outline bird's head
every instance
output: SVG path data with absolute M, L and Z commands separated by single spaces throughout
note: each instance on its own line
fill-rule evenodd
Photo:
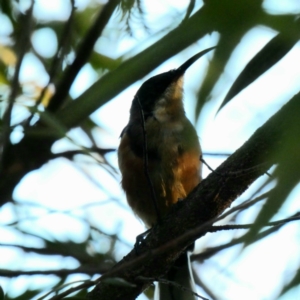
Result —
M 137 92 L 132 103 L 131 112 L 131 116 L 139 116 L 142 108 L 144 115 L 156 115 L 156 113 L 162 114 L 169 113 L 169 114 L 184 113 L 183 105 L 182 101 L 183 97 L 183 78 L 186 71 L 190 66 L 202 56 L 216 47 L 211 47 L 198 53 L 189 59 L 177 69 L 173 69 L 171 70 L 152 77 L 143 83 L 139 90 Z

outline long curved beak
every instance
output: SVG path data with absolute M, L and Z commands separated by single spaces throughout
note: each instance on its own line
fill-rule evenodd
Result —
M 188 68 L 196 61 L 205 54 L 210 51 L 216 48 L 216 46 L 214 46 L 206 49 L 196 54 L 192 57 L 189 59 L 178 68 L 176 70 L 176 74 L 178 71 L 178 75 L 183 75 Z

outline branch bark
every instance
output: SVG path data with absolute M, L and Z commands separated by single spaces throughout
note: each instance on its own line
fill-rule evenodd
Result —
M 100 278 L 99 283 L 89 294 L 89 299 L 133 299 L 151 284 L 152 280 L 145 280 L 145 278 L 157 278 L 166 273 L 182 251 L 196 239 L 206 234 L 207 229 L 220 214 L 259 177 L 265 173 L 273 164 L 280 162 L 277 154 L 287 139 L 291 139 L 289 132 L 293 132 L 293 141 L 299 145 L 300 121 L 299 115 L 300 109 L 300 92 L 261 127 L 255 132 L 251 138 L 219 167 L 200 183 L 185 200 L 178 203 L 164 219 L 162 223 L 153 228 L 139 248 L 139 255 L 133 250 L 109 271 Z M 121 278 L 133 285 L 116 285 L 106 279 Z

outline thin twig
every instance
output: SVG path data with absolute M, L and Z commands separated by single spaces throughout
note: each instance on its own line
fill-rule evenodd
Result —
M 229 248 L 236 245 L 244 242 L 245 240 L 245 235 L 242 236 L 235 239 L 234 239 L 227 243 L 214 247 L 207 248 L 207 249 L 200 253 L 192 255 L 191 258 L 192 261 L 202 261 L 216 254 L 216 253 Z M 298 211 L 298 213 L 291 217 L 281 220 L 273 222 L 266 224 L 266 226 L 272 226 L 272 227 L 261 232 L 257 235 L 254 241 L 258 241 L 273 233 L 279 229 L 279 228 L 292 221 L 299 220 L 300 213 Z M 245 227 L 243 228 L 240 227 L 240 229 L 246 229 L 250 228 L 251 224 L 246 224 L 244 225 L 239 225 Z M 232 227 L 227 229 L 237 229 L 239 228 L 234 228 L 231 226 Z M 226 227 L 222 229 L 226 230 Z
M 81 290 L 85 288 L 88 288 L 96 284 L 98 282 L 90 280 L 92 281 L 83 282 L 82 284 L 75 287 L 69 289 L 64 292 L 49 299 L 50 300 L 57 300 L 62 299 L 74 292 Z M 42 296 L 44 297 L 37 299 L 39 300 L 44 299 L 45 296 Z
M 57 51 L 54 58 L 53 58 L 49 73 L 49 78 L 48 82 L 45 86 L 41 92 L 39 97 L 36 102 L 34 111 L 38 111 L 37 107 L 42 101 L 50 84 L 52 83 L 56 75 L 58 70 L 61 65 L 66 52 L 68 42 L 69 42 L 71 34 L 71 30 L 74 19 L 74 17 L 76 9 L 75 4 L 75 0 L 70 0 L 71 4 L 71 10 L 70 15 L 67 21 L 63 31 L 60 37 L 59 44 Z M 29 126 L 31 121 L 35 114 L 34 112 L 33 112 L 26 122 L 26 127 Z
M 217 299 L 217 297 L 216 296 L 208 286 L 209 282 L 208 283 L 204 283 L 202 279 L 199 276 L 199 272 L 194 272 L 196 271 L 192 269 L 193 273 L 193 275 L 195 282 L 211 299 Z M 212 284 L 212 289 L 214 289 L 214 287 Z
M 17 97 L 19 88 L 19 76 L 22 63 L 26 52 L 30 44 L 30 36 L 32 28 L 32 18 L 34 3 L 34 1 L 32 0 L 31 4 L 24 17 L 24 22 L 23 27 L 24 31 L 22 31 L 20 38 L 16 44 L 16 49 L 19 49 L 18 58 L 13 78 L 11 85 L 11 92 L 8 101 L 8 106 L 4 114 L 3 119 L 3 124 L 2 129 L 3 133 L 3 150 L 0 159 L 0 172 L 3 167 L 3 162 L 6 156 L 6 155 L 10 141 L 11 126 L 11 122 L 12 112 L 16 97 Z
M 225 218 L 229 215 L 236 211 L 240 212 L 263 200 L 267 198 L 270 194 L 272 190 L 270 190 L 260 195 L 253 199 L 251 198 L 236 206 L 232 208 L 227 212 L 219 216 L 217 220 L 214 222 L 219 221 Z
M 34 275 L 51 275 L 64 276 L 74 274 L 79 274 L 79 273 L 83 274 L 94 275 L 95 273 L 99 273 L 104 272 L 108 267 L 107 265 L 105 269 L 101 269 L 100 267 L 80 267 L 76 269 L 70 269 L 50 270 L 34 270 L 30 271 L 14 270 L 15 271 L 2 269 L 0 271 L 0 276 L 9 278 L 16 277 L 23 275 L 29 275 L 27 276 Z
M 223 156 L 228 157 L 233 154 L 231 153 L 224 153 L 208 152 L 203 152 L 202 155 L 205 156 L 215 156 L 219 157 L 217 156 Z
M 56 158 L 63 157 L 67 158 L 71 160 L 75 155 L 90 155 L 91 152 L 93 152 L 97 153 L 102 156 L 108 153 L 112 152 L 116 150 L 115 148 L 106 148 L 108 149 L 100 148 L 93 148 L 95 147 L 85 150 L 71 150 L 63 152 L 51 154 L 51 157 L 49 158 Z
M 226 176 L 226 177 L 230 175 L 237 175 L 241 176 L 242 175 L 246 175 L 250 172 L 253 172 L 260 168 L 265 164 L 267 164 L 267 161 L 266 163 L 262 163 L 257 165 L 250 168 L 240 170 L 232 172 L 227 172 L 223 174 L 220 173 L 215 171 L 214 169 L 210 167 L 206 161 L 204 160 L 202 155 L 201 154 L 200 160 L 210 171 L 218 175 L 222 176 Z M 270 173 L 264 172 L 270 177 L 272 177 Z
M 226 230 L 246 229 L 250 229 L 255 224 L 233 224 L 231 225 L 216 225 L 211 227 L 211 228 L 207 231 L 212 233 L 215 232 Z M 300 219 L 300 213 L 296 213 L 296 214 L 288 218 L 276 221 L 270 222 L 262 226 L 281 226 L 290 222 L 295 221 L 299 221 Z
M 73 62 L 66 70 L 58 86 L 55 94 L 52 98 L 47 108 L 47 110 L 51 112 L 55 112 L 60 106 L 68 95 L 69 90 L 81 68 L 83 67 L 89 58 L 94 48 L 94 46 L 99 37 L 106 26 L 114 11 L 117 6 L 120 2 L 120 0 L 110 0 L 102 9 L 98 15 L 94 23 L 90 29 L 85 36 L 76 53 L 75 58 Z
M 202 155 L 200 156 L 200 160 L 210 171 L 216 173 L 214 174 L 219 174 L 217 173 L 216 172 L 216 171 L 208 165 L 208 164 L 204 159 Z

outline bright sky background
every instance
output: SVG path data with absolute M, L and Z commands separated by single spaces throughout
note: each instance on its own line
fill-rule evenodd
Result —
M 20 203 L 29 202 L 35 204 L 28 210 L 20 211 L 18 216 L 13 214 L 9 203 L 0 210 L 0 219 L 2 224 L 11 222 L 17 218 L 24 218 L 23 227 L 34 232 L 43 232 L 46 237 L 63 240 L 68 239 L 79 242 L 86 238 L 87 230 L 79 218 L 87 215 L 90 222 L 101 227 L 107 233 L 119 233 L 121 238 L 133 245 L 136 236 L 144 230 L 143 224 L 135 218 L 128 207 L 119 183 L 120 177 L 116 180 L 101 168 L 93 161 L 86 158 L 89 164 L 84 164 L 82 158 L 76 165 L 64 159 L 58 159 L 46 164 L 39 170 L 33 172 L 24 178 L 15 191 L 14 196 Z M 277 65 L 239 95 L 216 116 L 215 114 L 230 86 L 246 64 L 276 33 L 264 27 L 258 27 L 250 31 L 237 48 L 213 94 L 214 101 L 207 106 L 197 127 L 203 152 L 212 152 L 231 153 L 244 143 L 256 129 L 260 126 L 300 89 L 300 49 L 299 44 Z M 241 247 L 234 247 L 224 255 L 218 255 L 202 265 L 198 270 L 205 275 L 206 282 L 214 282 L 214 287 L 221 292 L 223 299 L 238 300 L 271 299 L 269 292 L 277 285 L 279 293 L 281 286 L 278 280 L 289 263 L 299 260 L 299 233 L 294 223 L 286 226 L 276 234 L 255 245 L 250 246 L 241 253 Z M 96 133 L 100 147 L 118 147 L 119 135 L 128 120 L 131 102 L 135 93 L 144 80 L 131 86 L 103 108 L 93 113 L 93 119 L 100 126 Z M 0 268 L 11 268 L 12 264 L 17 269 L 25 266 L 29 269 L 43 268 L 74 268 L 78 263 L 73 259 L 44 260 L 34 255 L 27 255 L 25 259 L 17 249 L 0 247 Z M 185 102 L 187 114 L 192 121 L 195 101 L 193 92 L 196 88 L 197 81 L 202 75 L 212 54 L 207 54 L 196 63 L 187 71 L 185 79 Z M 203 49 L 215 45 L 219 37 L 214 34 L 205 38 L 174 57 L 149 74 L 147 78 L 176 67 L 193 55 Z M 68 1 L 54 0 L 36 0 L 35 15 L 43 19 L 65 20 L 68 16 L 69 6 Z M 186 8 L 188 1 L 145 0 L 145 10 L 150 13 L 147 21 L 154 25 L 161 17 L 171 4 L 174 8 L 174 14 Z M 48 79 L 41 65 L 33 55 L 28 55 L 22 68 L 21 79 L 37 81 L 41 84 L 46 84 Z M 37 51 L 50 56 L 55 52 L 57 45 L 52 32 L 44 29 L 35 33 L 32 38 Z M 83 68 L 71 90 L 72 97 L 76 98 L 98 78 L 96 74 L 88 64 Z M 264 2 L 264 7 L 273 13 L 300 13 L 300 4 L 298 0 L 269 1 Z M 28 283 L 28 278 L 20 277 L 9 282 L 0 278 L 0 283 L 11 296 L 21 293 Z M 37 245 L 38 241 L 22 239 L 16 232 L 0 228 L 1 243 L 20 243 L 24 245 Z M 289 198 L 288 205 L 278 213 L 278 218 L 286 216 L 300 209 L 300 203 L 295 200 L 300 191 L 298 186 Z M 108 45 L 108 54 L 117 57 L 129 51 L 139 41 L 128 38 L 112 51 L 113 45 Z M 199 250 L 202 245 L 216 245 L 225 240 L 221 233 L 204 237 L 198 244 Z M 69 134 L 76 142 L 88 146 L 89 142 L 79 130 L 74 130 Z M 54 153 L 74 146 L 65 140 L 56 143 L 53 148 Z M 211 167 L 215 168 L 224 158 L 220 159 L 205 157 Z M 35 281 L 46 286 L 54 279 L 37 277 Z M 251 220 L 257 210 L 251 208 L 244 216 L 243 223 L 247 218 Z M 292 295 L 281 298 L 283 300 L 300 298 L 300 288 Z M 117 168 L 116 152 L 108 156 L 110 161 Z M 79 10 L 85 8 L 86 0 L 76 1 Z M 118 253 L 120 260 L 130 249 L 123 249 Z M 28 213 L 38 216 L 35 221 L 27 220 Z M 88 203 L 93 204 L 83 212 L 79 207 Z M 115 204 L 105 205 L 109 199 L 116 199 Z M 56 211 L 50 214 L 41 206 L 50 208 Z M 70 281 L 82 278 L 78 275 L 70 276 Z M 105 185 L 107 191 L 99 189 L 96 184 Z M 45 44 L 45 39 L 52 39 L 54 44 Z M 97 184 L 92 182 L 83 172 L 94 178 Z M 210 172 L 204 166 L 204 178 Z M 4 24 L 0 32 L 0 44 L 2 33 L 5 29 Z M 69 217 L 62 212 L 71 211 Z M 32 279 L 29 284 L 34 287 Z M 290 258 L 280 260 L 280 257 Z M 288 277 L 294 274 L 284 274 Z M 28 1 L 24 1 L 25 8 Z

